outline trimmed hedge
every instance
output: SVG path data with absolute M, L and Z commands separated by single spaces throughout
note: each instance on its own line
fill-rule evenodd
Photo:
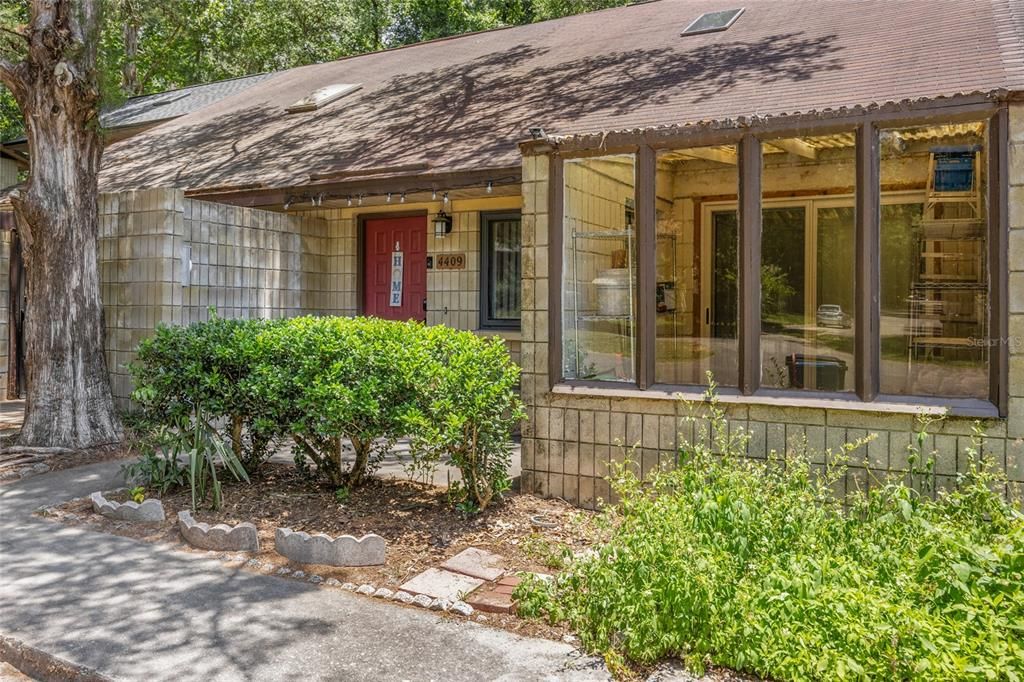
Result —
M 277 323 L 263 320 L 231 320 L 219 318 L 214 313 L 209 321 L 185 327 L 158 326 L 153 337 L 142 342 L 137 350 L 137 360 L 129 366 L 136 388 L 131 397 L 142 409 L 143 420 L 157 426 L 173 427 L 202 413 L 210 421 L 223 423 L 235 454 L 247 471 L 253 471 L 271 454 L 273 441 L 286 433 L 274 403 L 268 403 L 257 389 L 255 370 L 267 361 L 260 336 Z
M 133 396 L 149 422 L 167 425 L 200 413 L 226 426 L 224 434 L 248 469 L 258 467 L 284 437 L 293 440 L 297 462 L 334 486 L 359 486 L 399 436 L 410 436 L 416 465 L 424 472 L 443 460 L 459 467 L 463 480 L 452 488 L 455 499 L 481 509 L 508 486 L 510 432 L 525 414 L 516 392 L 519 374 L 500 339 L 483 339 L 470 332 L 369 318 L 303 317 L 280 320 L 226 320 L 216 318 L 186 327 L 162 326 L 140 346 L 131 370 L 137 386 Z

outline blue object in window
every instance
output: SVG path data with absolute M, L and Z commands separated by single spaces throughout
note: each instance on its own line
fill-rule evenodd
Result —
M 933 147 L 931 151 L 935 161 L 934 180 L 934 190 L 938 192 L 964 192 L 971 191 L 974 185 L 974 164 L 976 152 L 980 150 L 980 145 L 954 147 Z

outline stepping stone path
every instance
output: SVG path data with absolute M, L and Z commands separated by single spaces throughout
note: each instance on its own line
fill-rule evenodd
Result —
M 466 597 L 465 601 L 479 611 L 495 613 L 511 613 L 515 605 L 512 594 L 521 580 L 518 576 L 505 576 L 499 580 L 495 586 L 481 589 Z
M 495 581 L 505 573 L 504 558 L 488 551 L 476 548 L 469 547 L 441 564 L 441 568 L 454 572 L 474 577 L 486 581 Z
M 414 594 L 422 594 L 439 599 L 445 599 L 453 602 L 459 600 L 463 594 L 467 594 L 481 586 L 484 581 L 479 579 L 436 568 L 429 568 L 402 585 L 400 589 L 406 592 Z
M 440 568 L 430 568 L 417 575 L 401 586 L 400 590 L 415 595 L 433 598 L 434 602 L 454 602 L 450 609 L 463 615 L 470 615 L 476 610 L 494 613 L 511 613 L 516 607 L 511 594 L 521 580 L 515 576 L 505 576 L 506 570 L 505 560 L 501 556 L 479 548 L 471 547 L 445 561 Z

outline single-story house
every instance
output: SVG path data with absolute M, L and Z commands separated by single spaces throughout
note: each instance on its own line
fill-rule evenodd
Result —
M 200 321 L 214 305 L 222 315 L 362 314 L 448 325 L 504 338 L 523 369 L 523 488 L 588 506 L 609 495 L 606 466 L 632 452 L 645 473 L 671 461 L 679 439 L 696 437 L 679 397 L 699 399 L 712 372 L 732 426 L 748 430 L 750 457 L 804 447 L 822 464 L 827 448 L 874 433 L 839 487 L 869 484 L 885 471 L 905 471 L 917 416 L 948 412 L 926 440 L 941 485 L 965 469 L 974 421 L 983 420 L 985 447 L 1019 494 L 1024 486 L 1024 8 L 1014 0 L 849 0 L 819 4 L 796 0 L 659 0 L 557 20 L 455 37 L 279 72 L 235 94 L 108 147 L 101 179 L 101 266 L 113 387 L 121 400 L 131 391 L 124 365 L 155 323 Z M 400 277 L 389 265 L 401 253 Z

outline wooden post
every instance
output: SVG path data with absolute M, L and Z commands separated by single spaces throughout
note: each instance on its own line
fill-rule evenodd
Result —
M 20 399 L 24 386 L 24 351 L 22 339 L 23 277 L 23 260 L 18 230 L 11 230 L 9 265 L 8 335 L 8 356 L 6 396 L 8 400 Z
M 871 122 L 864 122 L 856 131 L 855 247 L 856 252 L 854 281 L 855 291 L 855 390 L 863 401 L 872 401 L 878 396 L 880 384 L 880 180 L 879 142 L 878 131 Z
M 988 338 L 993 344 L 989 349 L 990 401 L 998 407 L 1000 416 L 1006 416 L 1008 412 L 1009 393 L 1008 386 L 1010 339 L 1008 321 L 1009 289 L 1009 262 L 1008 194 L 1009 172 L 1008 165 L 1009 133 L 1008 108 L 1004 105 L 989 119 L 987 147 L 988 166 L 986 170 L 988 186 L 988 255 L 987 259 L 989 307 Z
M 562 323 L 562 293 L 563 287 L 562 276 L 564 232 L 563 221 L 563 185 L 564 169 L 563 160 L 555 151 L 549 155 L 548 192 L 549 202 L 548 211 L 549 277 L 548 322 L 548 387 L 552 387 L 562 380 Z M 536 277 L 542 274 L 534 272 Z M 533 339 L 538 343 L 542 339 Z
M 639 148 L 637 156 L 637 171 L 636 206 L 638 264 L 636 305 L 637 309 L 637 358 L 635 358 L 638 386 L 642 389 L 649 388 L 654 383 L 655 367 L 656 323 L 656 212 L 655 208 L 656 196 L 655 180 L 656 166 L 655 153 L 651 147 L 644 145 Z
M 761 192 L 761 174 L 762 152 L 760 139 L 751 134 L 745 134 L 739 143 L 739 262 L 738 267 L 739 279 L 738 290 L 739 307 L 738 332 L 739 340 L 739 388 L 744 395 L 751 395 L 759 388 L 761 376 L 760 340 L 761 326 L 761 293 L 760 260 L 762 233 Z

